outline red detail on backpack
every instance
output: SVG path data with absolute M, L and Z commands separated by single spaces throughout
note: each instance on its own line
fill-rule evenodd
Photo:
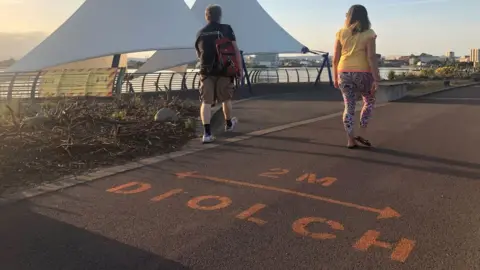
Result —
M 230 77 L 237 77 L 240 72 L 240 65 L 237 60 L 236 51 L 232 41 L 228 38 L 222 37 L 215 41 L 216 50 L 217 54 L 217 58 L 220 70 L 222 70 L 224 75 Z

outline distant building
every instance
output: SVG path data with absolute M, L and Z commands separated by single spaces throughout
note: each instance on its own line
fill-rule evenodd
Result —
M 448 58 L 444 56 L 435 56 L 428 54 L 423 53 L 418 56 L 412 55 L 409 59 L 409 64 L 412 65 L 416 65 L 420 66 L 427 65 L 433 62 L 441 61 L 442 62 L 446 60 Z
M 410 65 L 412 66 L 418 64 L 416 63 L 420 61 L 419 60 L 418 57 L 414 56 L 410 56 L 412 57 L 409 57 L 409 62 L 408 60 L 409 65 Z
M 470 61 L 473 62 L 475 68 L 480 66 L 480 49 L 471 49 L 470 56 Z
M 452 51 L 448 51 L 447 53 L 446 51 L 445 57 L 449 59 L 455 59 L 455 53 Z
M 470 63 L 471 62 L 470 55 L 464 55 L 466 56 L 461 56 L 459 60 L 459 62 L 468 63 Z
M 8 59 L 10 60 L 6 60 L 0 61 L 0 67 L 8 67 L 14 64 L 15 62 L 15 60 L 13 59 Z

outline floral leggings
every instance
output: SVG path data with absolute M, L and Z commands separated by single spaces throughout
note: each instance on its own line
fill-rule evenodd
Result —
M 367 72 L 343 72 L 339 74 L 339 87 L 342 93 L 345 104 L 345 107 L 343 117 L 344 128 L 349 135 L 354 133 L 353 132 L 355 111 L 357 95 L 361 95 L 363 99 L 363 107 L 361 111 L 360 122 L 360 127 L 367 127 L 369 119 L 370 120 L 375 103 L 375 95 L 371 91 L 372 85 L 374 81 L 372 74 Z

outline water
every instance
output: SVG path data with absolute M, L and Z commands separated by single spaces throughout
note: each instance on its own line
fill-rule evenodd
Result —
M 307 68 L 283 68 L 268 70 L 264 70 L 257 76 L 261 78 L 256 82 L 266 82 L 273 83 L 277 81 L 281 83 L 288 82 L 312 82 L 317 78 L 318 72 L 316 68 L 309 67 Z M 393 70 L 397 74 L 405 72 L 410 72 L 414 70 L 414 68 L 386 68 L 383 67 L 379 68 L 381 79 L 388 79 L 388 73 Z M 324 68 L 320 77 L 320 81 L 325 82 L 329 82 L 328 71 Z M 249 72 L 254 77 L 256 72 Z
M 253 81 L 255 76 L 258 76 L 257 82 L 263 82 L 274 83 L 278 81 L 281 83 L 292 82 L 303 82 L 314 81 L 318 74 L 317 68 L 311 67 L 304 68 L 289 68 L 267 69 L 258 69 L 254 68 L 248 69 Z M 415 68 L 399 68 L 381 67 L 379 68 L 381 79 L 388 79 L 388 73 L 393 70 L 397 74 L 405 72 L 407 73 L 415 70 Z M 329 78 L 328 76 L 328 72 L 325 68 L 322 72 L 320 79 L 323 82 L 328 82 Z M 128 73 L 134 73 L 137 69 L 128 69 Z M 174 73 L 171 71 L 161 71 L 161 73 Z M 187 72 L 194 72 L 198 70 L 187 70 Z M 157 74 L 160 72 L 156 72 Z

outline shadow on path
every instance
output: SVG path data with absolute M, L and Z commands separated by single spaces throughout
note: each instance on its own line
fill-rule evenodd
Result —
M 446 165 L 464 167 L 472 169 L 480 169 L 480 164 L 449 159 L 442 158 L 430 156 L 419 154 L 404 152 L 392 149 L 372 147 L 374 148 L 359 148 L 366 151 L 398 157 L 413 159 L 432 162 L 438 163 L 442 163 Z M 344 148 L 346 147 L 342 145 L 336 145 L 332 144 L 315 142 L 308 139 L 296 138 L 277 136 L 271 136 L 267 135 L 262 138 L 268 139 L 285 141 L 290 142 L 303 143 L 319 145 L 331 147 Z
M 438 166 L 428 165 L 423 166 L 417 165 L 403 164 L 396 162 L 365 157 L 357 156 L 351 156 L 339 154 L 326 153 L 294 150 L 288 149 L 282 149 L 273 147 L 261 146 L 256 145 L 252 146 L 233 143 L 223 146 L 231 149 L 238 148 L 252 148 L 250 149 L 284 152 L 289 153 L 309 155 L 332 158 L 338 158 L 347 160 L 351 160 L 383 165 L 385 166 L 400 167 L 406 169 L 429 172 L 432 173 L 448 175 L 476 180 L 480 180 L 480 170 L 479 172 L 450 168 L 445 166 L 445 164 L 460 166 L 465 166 L 471 168 L 478 169 L 479 164 L 475 164 L 445 159 L 430 157 L 426 156 L 425 159 L 430 159 L 429 161 L 444 163 Z M 398 151 L 378 148 L 372 149 L 365 150 L 373 153 L 377 152 L 378 153 L 394 155 L 402 157 L 418 159 L 422 159 L 424 156 L 413 154 L 400 152 Z M 345 146 L 332 145 L 319 143 L 314 143 L 320 145 L 338 147 L 343 147 L 346 151 Z M 290 138 L 283 138 L 286 140 L 295 141 Z M 271 137 L 265 137 L 265 139 L 276 139 Z
M 34 207 L 43 208 L 26 201 L 1 208 L 2 221 L 0 225 L 0 269 L 11 270 L 78 270 L 92 269 L 119 270 L 152 270 L 175 269 L 189 269 L 179 263 L 163 258 L 151 253 L 116 241 L 74 226 L 34 212 Z

